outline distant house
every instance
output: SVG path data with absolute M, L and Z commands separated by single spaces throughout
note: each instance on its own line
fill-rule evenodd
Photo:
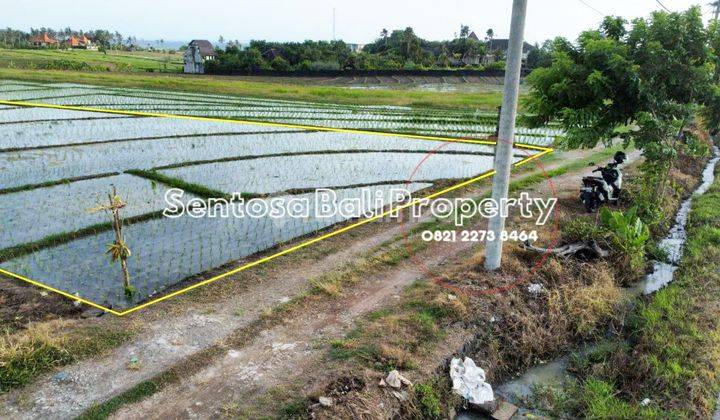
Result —
M 484 65 L 490 64 L 496 61 L 498 56 L 501 55 L 506 56 L 509 45 L 509 39 L 490 39 L 487 43 L 487 50 L 486 54 L 482 61 Z M 527 59 L 529 52 L 535 49 L 534 45 L 524 42 L 523 47 L 522 59 L 524 64 Z
M 204 74 L 204 65 L 205 61 L 217 59 L 217 54 L 213 46 L 208 40 L 192 40 L 188 45 L 188 47 L 185 51 L 183 56 L 184 62 L 184 73 L 195 74 Z
M 471 52 L 467 52 L 461 55 L 456 53 L 453 57 L 449 57 L 449 64 L 454 67 L 476 66 L 480 64 L 481 60 L 480 56 Z
M 366 44 L 360 44 L 350 43 L 345 45 L 350 49 L 350 51 L 354 53 L 357 53 L 362 51 L 365 45 Z
M 474 31 L 473 32 L 472 31 L 468 37 L 468 39 L 469 39 L 473 40 L 477 42 L 481 42 L 480 38 L 478 37 Z
M 51 37 L 47 33 L 43 33 L 32 37 L 31 42 L 33 46 L 40 47 L 56 46 L 60 43 L 57 40 Z
M 73 35 L 64 42 L 65 47 L 74 49 L 78 49 L 97 50 L 97 46 L 88 38 L 84 35 L 78 36 Z
M 187 47 L 194 46 L 198 47 L 203 60 L 212 60 L 217 58 L 217 54 L 215 51 L 213 44 L 206 40 L 192 40 Z
M 481 59 L 479 55 L 468 51 L 464 54 L 463 55 L 461 60 L 464 65 L 479 65 L 481 61 Z
M 199 46 L 194 45 L 189 45 L 185 51 L 183 56 L 184 62 L 184 73 L 191 74 L 204 74 L 204 61 L 201 54 Z

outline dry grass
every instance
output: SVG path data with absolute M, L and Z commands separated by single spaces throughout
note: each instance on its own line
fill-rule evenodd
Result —
M 451 294 L 445 289 L 427 282 L 420 282 L 408 288 L 399 302 L 392 307 L 372 313 L 360 323 L 359 327 L 344 339 L 333 342 L 333 355 L 341 360 L 354 358 L 366 365 L 382 371 L 387 371 L 394 368 L 401 369 L 412 369 L 418 366 L 418 362 L 443 336 L 443 330 L 449 324 L 465 317 L 468 312 L 466 301 Z
M 603 267 L 601 262 L 600 267 L 587 264 L 581 265 L 578 271 L 578 276 L 576 281 L 567 282 L 559 287 L 548 292 L 547 303 L 549 312 L 556 318 L 564 318 L 569 321 L 568 330 L 578 336 L 584 336 L 597 330 L 598 325 L 602 324 L 615 309 L 616 305 L 621 299 L 621 291 L 611 275 L 611 271 L 608 266 Z
M 0 337 L 0 392 L 4 392 L 12 388 L 24 385 L 39 374 L 82 358 L 101 353 L 120 344 L 132 336 L 132 332 L 120 328 L 92 326 L 78 327 L 77 321 L 67 320 L 55 320 L 50 322 L 28 324 L 25 330 L 13 334 L 7 333 Z

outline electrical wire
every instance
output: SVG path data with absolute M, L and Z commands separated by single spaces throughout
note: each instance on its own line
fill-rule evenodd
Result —
M 584 0 L 577 0 L 581 3 L 587 7 L 600 15 L 604 17 L 607 16 L 607 15 L 591 5 Z
M 666 11 L 670 13 L 672 13 L 672 11 L 663 4 L 660 0 L 656 0 L 657 3 Z

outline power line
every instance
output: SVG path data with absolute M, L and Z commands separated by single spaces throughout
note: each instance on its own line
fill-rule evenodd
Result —
M 604 17 L 607 16 L 607 15 L 591 5 L 584 0 L 577 0 L 581 3 L 587 7 L 600 15 Z
M 663 4 L 660 0 L 656 0 L 656 1 L 663 9 L 669 13 L 672 13 L 672 11 Z

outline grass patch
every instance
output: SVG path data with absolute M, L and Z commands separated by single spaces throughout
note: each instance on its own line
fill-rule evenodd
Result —
M 712 414 L 720 387 L 720 209 L 719 203 L 720 178 L 708 193 L 695 199 L 689 218 L 688 237 L 684 257 L 672 283 L 652 296 L 641 298 L 634 309 L 625 319 L 626 328 L 620 337 L 573 361 L 582 383 L 572 397 L 577 405 L 575 414 L 590 418 L 709 418 Z M 649 404 L 640 404 L 646 398 L 651 399 Z
M 422 383 L 416 385 L 414 390 L 416 394 L 416 398 L 420 411 L 425 419 L 440 419 L 442 416 L 442 407 L 439 395 L 431 383 Z
M 62 179 L 54 181 L 50 181 L 42 183 L 25 185 L 14 187 L 0 189 L 0 195 L 26 191 L 39 188 L 43 188 L 66 184 L 79 181 L 94 179 L 119 175 L 118 171 L 117 172 L 104 173 L 86 176 Z
M 494 110 L 501 104 L 502 96 L 501 92 L 443 92 L 403 91 L 400 95 L 397 90 L 367 89 L 350 89 L 341 87 L 292 85 L 285 83 L 250 81 L 224 76 L 197 76 L 160 74 L 77 72 L 77 71 L 0 68 L 0 78 L 38 82 L 61 83 L 80 83 L 116 87 L 170 90 L 197 93 L 206 93 L 277 99 L 284 99 L 327 103 L 357 105 L 387 105 L 404 106 Z
M 113 222 L 103 222 L 70 232 L 65 232 L 49 235 L 37 241 L 6 248 L 0 250 L 0 262 L 16 258 L 36 252 L 42 249 L 57 246 L 80 238 L 97 234 L 101 232 L 113 229 Z M 163 211 L 157 211 L 123 219 L 123 225 L 129 225 L 163 217 Z
M 663 413 L 655 408 L 629 404 L 617 397 L 617 391 L 613 384 L 593 378 L 589 378 L 584 384 L 582 388 L 582 408 L 584 413 L 584 417 L 590 419 L 624 419 L 653 418 L 666 418 L 667 413 Z
M 151 170 L 146 170 L 134 169 L 132 170 L 127 170 L 126 173 L 141 177 L 160 183 L 164 184 L 172 188 L 178 188 L 187 192 L 203 198 L 219 198 L 230 199 L 231 195 L 227 193 L 210 188 L 203 185 L 188 182 L 179 178 L 173 177 Z M 254 195 L 242 193 L 241 198 L 253 198 Z
M 93 420 L 106 419 L 121 407 L 126 404 L 130 404 L 141 401 L 145 398 L 153 394 L 158 391 L 160 387 L 157 382 L 152 380 L 141 382 L 126 392 L 109 400 L 103 404 L 94 406 L 81 415 L 76 418 L 76 420 Z
M 387 371 L 394 369 L 414 369 L 417 365 L 419 356 L 444 337 L 443 329 L 448 324 L 460 319 L 467 311 L 463 300 L 447 293 L 447 290 L 427 282 L 417 282 L 406 289 L 397 305 L 366 315 L 356 328 L 343 339 L 332 341 L 330 355 L 337 359 L 348 360 L 352 359 L 378 370 Z
M 84 50 L 34 49 L 0 49 L 0 67 L 13 67 L 25 69 L 48 68 L 59 65 L 72 68 L 79 66 L 97 71 L 124 71 L 128 72 L 165 71 L 180 73 L 182 69 L 182 53 L 173 54 L 157 52 L 133 52 L 108 50 L 106 54 L 100 51 Z
M 65 332 L 71 324 L 68 320 L 44 323 L 30 324 L 26 330 L 16 334 L 0 336 L 0 392 L 6 392 L 10 389 L 25 385 L 40 374 L 87 357 L 102 353 L 127 341 L 132 335 L 131 331 L 107 326 L 99 327 L 95 326 L 79 328 L 70 332 Z

